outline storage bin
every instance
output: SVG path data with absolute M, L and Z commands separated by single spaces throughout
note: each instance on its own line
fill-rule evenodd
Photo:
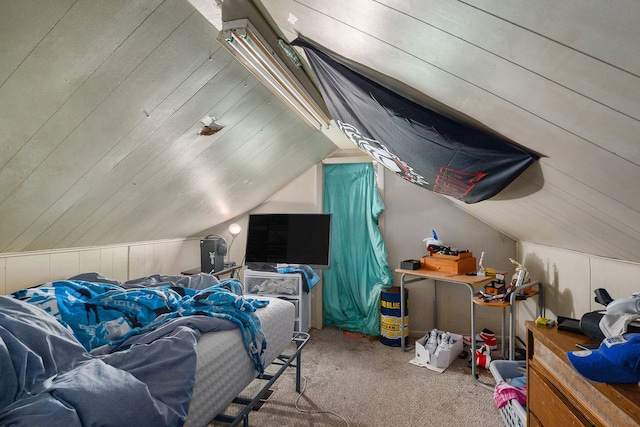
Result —
M 280 274 L 268 272 L 259 272 L 255 273 L 251 271 L 245 271 L 244 278 L 245 293 L 251 294 L 270 295 L 299 295 L 300 291 L 300 274 Z
M 504 381 L 509 378 L 519 377 L 523 375 L 519 368 L 526 368 L 526 361 L 495 360 L 490 363 L 490 370 L 497 383 Z M 526 411 L 517 399 L 512 399 L 503 407 L 498 410 L 504 422 L 507 427 L 526 427 Z
M 275 297 L 292 302 L 295 306 L 296 311 L 295 316 L 295 331 L 300 332 L 308 332 L 311 326 L 311 299 L 312 295 L 304 290 L 303 277 L 302 273 L 282 273 L 248 270 L 244 270 L 244 294 L 251 297 Z

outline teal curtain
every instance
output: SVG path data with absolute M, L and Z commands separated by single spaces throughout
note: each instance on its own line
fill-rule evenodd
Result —
M 392 274 L 387 262 L 387 255 L 382 236 L 378 227 L 378 218 L 385 209 L 376 184 L 374 168 L 370 163 L 324 165 L 324 211 L 332 215 L 331 268 L 323 271 L 323 287 L 324 323 L 347 331 L 376 336 L 380 334 L 379 318 L 380 314 L 380 291 L 391 286 Z

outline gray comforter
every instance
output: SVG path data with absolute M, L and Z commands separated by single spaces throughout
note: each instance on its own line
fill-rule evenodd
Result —
M 181 426 L 186 419 L 195 379 L 196 359 L 195 350 L 200 333 L 236 327 L 231 321 L 204 316 L 191 316 L 175 319 L 150 332 L 134 336 L 116 351 L 105 354 L 90 354 L 70 330 L 41 308 L 14 298 L 0 295 L 0 425 L 27 426 Z

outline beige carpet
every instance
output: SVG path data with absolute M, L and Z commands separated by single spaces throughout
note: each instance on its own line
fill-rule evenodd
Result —
M 390 426 L 498 426 L 504 425 L 492 399 L 492 391 L 474 384 L 471 377 L 471 370 L 466 360 L 458 359 L 442 374 L 408 363 L 414 356 L 414 352 L 405 352 L 400 348 L 383 345 L 377 339 L 363 338 L 349 338 L 336 328 L 327 327 L 321 330 L 312 329 L 310 341 L 303 351 L 302 366 L 304 393 L 300 396 L 295 391 L 295 374 L 293 369 L 283 375 L 273 388 L 274 392 L 260 409 L 252 412 L 249 418 L 250 426 L 344 426 L 357 427 Z M 490 372 L 480 369 L 480 381 L 493 385 L 494 381 Z M 234 412 L 230 407 L 227 412 Z

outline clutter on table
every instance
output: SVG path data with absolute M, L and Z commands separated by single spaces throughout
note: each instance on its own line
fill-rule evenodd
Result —
M 612 384 L 635 383 L 640 382 L 640 334 L 634 333 L 629 333 L 605 338 L 596 350 L 584 350 L 568 352 L 567 357 L 570 363 L 579 374 L 592 381 Z
M 523 265 L 511 258 L 508 259 L 516 266 L 515 272 L 511 279 L 510 283 L 506 283 L 504 275 L 499 273 L 494 274 L 496 278 L 489 283 L 485 284 L 484 288 L 476 293 L 476 297 L 481 297 L 484 302 L 498 301 L 505 302 L 509 301 L 512 293 L 523 284 L 532 282 L 527 271 Z M 527 287 L 519 290 L 515 300 L 524 300 L 537 293 L 532 287 Z
M 409 259 L 410 260 L 405 260 L 401 261 L 400 267 L 401 269 L 410 270 L 416 270 L 420 268 L 420 262 L 419 260 Z
M 535 321 L 537 325 L 548 327 L 552 327 L 554 326 L 556 322 L 555 320 L 539 316 Z
M 476 259 L 468 249 L 460 249 L 446 245 L 438 236 L 435 230 L 432 228 L 432 236 L 424 239 L 427 251 L 427 254 L 420 259 L 420 268 L 450 274 L 458 275 L 476 272 Z

